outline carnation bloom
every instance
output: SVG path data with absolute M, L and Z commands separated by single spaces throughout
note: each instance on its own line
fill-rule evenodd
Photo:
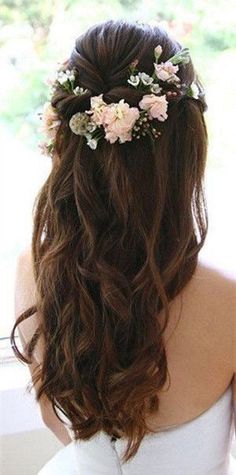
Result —
M 134 124 L 140 115 L 139 111 L 137 107 L 130 107 L 129 104 L 124 102 L 124 99 L 120 99 L 119 103 L 109 104 L 105 110 L 103 123 L 105 131 L 105 137 L 110 143 L 114 143 L 118 138 L 121 143 L 132 140 L 132 129 Z
M 140 108 L 148 111 L 148 115 L 149 119 L 157 118 L 160 121 L 164 121 L 166 120 L 168 116 L 166 112 L 167 112 L 168 103 L 166 99 L 166 95 L 158 96 L 157 97 L 155 94 L 145 95 L 144 95 L 142 99 L 139 103 Z
M 179 77 L 175 74 L 179 69 L 178 65 L 174 66 L 171 62 L 172 61 L 166 61 L 164 64 L 163 62 L 159 64 L 154 63 L 155 72 L 158 79 L 162 80 L 163 81 L 174 82 L 178 82 L 180 81 Z
M 103 118 L 105 110 L 107 106 L 107 105 L 102 98 L 103 94 L 99 94 L 101 95 L 91 97 L 90 101 L 91 105 L 91 109 L 86 111 L 85 112 L 92 115 L 92 121 L 97 125 L 102 125 L 103 123 Z
M 41 117 L 43 122 L 41 131 L 46 134 L 49 138 L 53 140 L 55 138 L 57 130 L 61 122 L 61 121 L 58 116 L 57 109 L 53 108 L 50 102 L 46 102 L 44 106 L 43 112 Z

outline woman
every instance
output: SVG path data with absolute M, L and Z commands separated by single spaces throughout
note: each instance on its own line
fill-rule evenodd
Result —
M 33 382 L 44 422 L 66 446 L 41 469 L 40 475 L 77 473 L 81 475 L 114 474 L 207 475 L 230 475 L 236 467 L 230 452 L 233 430 L 234 375 L 236 364 L 234 353 L 236 296 L 236 281 L 197 259 L 207 233 L 207 218 L 203 182 L 207 151 L 207 134 L 204 116 L 206 105 L 203 88 L 194 68 L 187 48 L 183 48 L 160 28 L 122 21 L 110 21 L 94 26 L 78 38 L 70 58 L 63 64 L 52 82 L 51 103 L 46 106 L 43 118 L 49 140 L 44 149 L 52 158 L 52 169 L 36 200 L 31 250 L 22 254 L 18 261 L 16 283 L 16 320 L 11 337 L 15 352 L 31 369 Z M 18 327 L 25 352 L 20 356 L 14 341 L 14 331 Z

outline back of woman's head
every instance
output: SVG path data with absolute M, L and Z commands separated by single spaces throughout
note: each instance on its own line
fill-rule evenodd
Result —
M 36 198 L 32 250 L 37 292 L 37 304 L 19 317 L 12 332 L 12 337 L 17 324 L 37 311 L 40 316 L 39 327 L 28 348 L 29 359 L 40 334 L 45 340 L 45 351 L 43 361 L 36 378 L 41 378 L 41 384 L 37 392 L 38 399 L 44 394 L 68 416 L 76 438 L 87 439 L 102 429 L 110 435 L 120 431 L 128 441 L 127 460 L 136 453 L 142 439 L 148 430 L 144 415 L 158 410 L 158 394 L 167 380 L 168 368 L 163 336 L 169 316 L 169 303 L 186 285 L 195 271 L 199 251 L 203 245 L 207 230 L 207 217 L 202 186 L 207 150 L 207 135 L 203 114 L 206 109 L 203 89 L 191 62 L 179 65 L 178 74 L 182 82 L 189 86 L 193 81 L 198 82 L 200 92 L 198 100 L 184 95 L 169 104 L 167 121 L 160 122 L 161 136 L 152 142 L 147 135 L 124 143 L 110 143 L 104 139 L 94 151 L 88 147 L 83 136 L 74 134 L 68 125 L 73 114 L 90 109 L 90 97 L 102 94 L 107 104 L 116 103 L 123 99 L 131 106 L 136 107 L 144 93 L 127 85 L 130 64 L 137 59 L 139 70 L 151 75 L 153 71 L 154 49 L 159 44 L 162 48 L 160 60 L 164 62 L 181 50 L 181 46 L 158 27 L 122 21 L 110 21 L 94 26 L 78 38 L 65 68 L 77 70 L 75 85 L 87 90 L 81 94 L 76 95 L 59 88 L 52 95 L 52 106 L 60 113 L 61 123 L 56 136 L 51 173 Z

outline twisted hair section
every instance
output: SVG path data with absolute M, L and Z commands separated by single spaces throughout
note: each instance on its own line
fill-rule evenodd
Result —
M 37 195 L 34 206 L 34 223 L 31 247 L 37 292 L 36 305 L 19 316 L 12 331 L 11 340 L 17 356 L 27 363 L 31 360 L 38 337 L 44 338 L 45 348 L 42 363 L 33 379 L 33 384 L 40 381 L 36 394 L 38 401 L 45 394 L 55 407 L 63 411 L 70 421 L 75 438 L 86 440 L 101 430 L 111 435 L 121 433 L 127 439 L 127 447 L 124 457 L 126 461 L 135 456 L 143 438 L 149 431 L 145 419 L 147 413 L 157 413 L 159 406 L 159 394 L 168 377 L 168 364 L 163 336 L 169 317 L 169 304 L 189 282 L 196 268 L 199 253 L 207 234 L 207 216 L 203 180 L 207 151 L 207 133 L 203 115 L 206 105 L 203 95 L 201 102 L 190 98 L 171 104 L 168 121 L 162 125 L 166 132 L 154 145 L 142 138 L 137 142 L 111 145 L 104 141 L 97 150 L 90 150 L 79 137 L 71 133 L 66 122 L 62 122 L 56 141 L 57 160 L 53 160 L 51 172 Z M 133 106 L 139 99 L 137 91 L 126 88 L 127 68 L 138 57 L 142 70 L 151 74 L 153 59 L 151 55 L 157 43 L 163 46 L 163 62 L 180 49 L 180 45 L 169 38 L 162 29 L 126 22 L 109 21 L 95 26 L 78 39 L 69 61 L 69 66 L 78 68 L 78 85 L 90 91 L 76 98 L 56 90 L 52 102 L 67 120 L 75 111 L 86 108 L 90 95 L 103 93 L 106 100 L 114 101 L 124 97 Z M 39 325 L 33 338 L 21 356 L 15 341 L 15 330 L 20 322 L 32 316 L 37 311 L 39 318 Z M 192 63 L 180 67 L 181 79 L 190 83 L 196 75 Z

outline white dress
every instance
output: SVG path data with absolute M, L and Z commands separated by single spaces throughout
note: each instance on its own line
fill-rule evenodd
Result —
M 100 432 L 86 441 L 73 441 L 68 445 L 59 450 L 54 457 L 49 460 L 38 473 L 38 475 L 236 475 L 236 462 L 231 453 L 231 448 L 234 432 L 232 383 L 214 405 L 193 420 L 187 422 L 154 434 L 147 434 L 144 438 L 136 455 L 125 464 L 120 461 L 127 442 L 121 438 L 113 441 L 111 437 L 104 432 Z

